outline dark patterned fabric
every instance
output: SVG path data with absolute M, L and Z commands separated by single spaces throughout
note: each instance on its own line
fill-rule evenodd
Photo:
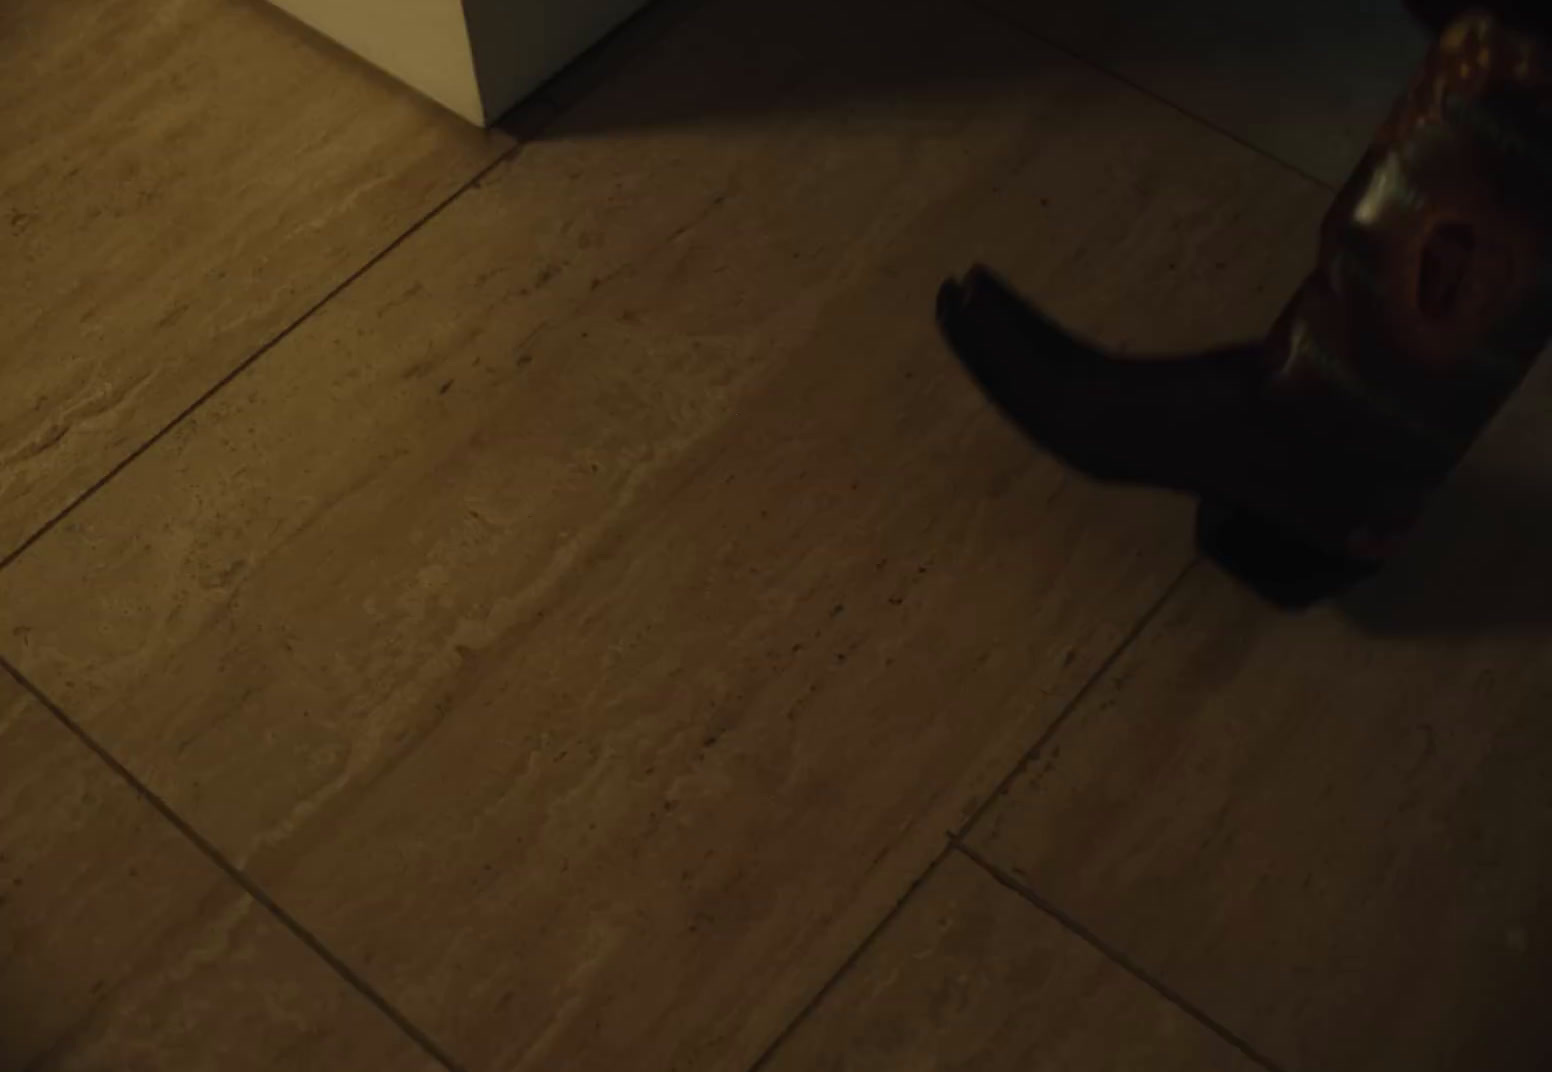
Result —
M 1475 12 L 1458 18 L 1443 31 L 1422 70 L 1378 134 L 1360 167 L 1338 196 L 1324 224 L 1320 263 L 1272 335 L 1275 398 L 1301 414 L 1354 494 L 1333 505 L 1368 512 L 1342 539 L 1353 554 L 1382 555 L 1420 506 L 1423 495 L 1446 474 L 1525 375 L 1552 332 L 1552 74 L 1545 43 L 1489 14 Z M 1340 509 L 1318 523 L 1347 524 Z

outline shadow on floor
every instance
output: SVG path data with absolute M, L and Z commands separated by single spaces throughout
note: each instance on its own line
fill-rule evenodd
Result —
M 1044 55 L 1068 64 L 1077 55 L 1244 136 L 1255 137 L 1268 125 L 1284 133 L 1271 138 L 1273 150 L 1290 135 L 1293 149 L 1337 141 L 1337 157 L 1353 156 L 1408 75 L 1425 40 L 1396 0 L 1319 0 L 1299 7 L 1245 5 L 1234 0 L 1092 0 L 1080 6 L 1055 0 L 786 0 L 656 0 L 539 93 L 539 99 L 563 113 L 538 136 L 548 139 L 835 109 L 840 106 L 931 97 L 950 85 L 1016 80 Z M 655 92 L 641 99 L 612 99 L 607 107 L 577 106 L 586 94 L 636 62 L 667 66 L 676 77 L 654 80 Z M 501 124 L 532 137 L 521 108 Z M 971 47 L 933 47 L 951 36 L 974 42 Z
M 1384 635 L 1475 634 L 1499 631 L 1552 630 L 1552 471 L 1476 466 L 1460 473 L 1440 493 L 1400 556 L 1372 581 L 1344 600 L 1341 608 L 1364 629 Z
M 1039 49 L 1031 40 L 966 4 L 964 17 L 947 17 L 958 9 L 939 0 L 794 0 L 774 5 L 752 0 L 655 0 L 498 124 L 513 133 L 542 140 L 616 134 L 645 129 L 703 126 L 835 111 L 862 104 L 934 99 L 958 84 L 992 85 L 1027 76 Z M 657 68 L 650 95 L 631 96 L 606 90 L 618 74 L 639 64 Z M 560 114 L 536 133 L 527 113 L 538 102 Z M 985 48 L 937 47 L 948 34 L 984 44 Z

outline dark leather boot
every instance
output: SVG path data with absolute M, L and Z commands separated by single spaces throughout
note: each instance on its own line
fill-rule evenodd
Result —
M 938 321 L 956 353 L 993 400 L 1032 437 L 1069 465 L 1096 478 L 1167 487 L 1202 496 L 1199 543 L 1215 560 L 1279 603 L 1294 605 L 1321 599 L 1373 571 L 1391 552 L 1441 482 L 1522 379 L 1552 331 L 1552 81 L 1545 43 L 1488 15 L 1473 12 L 1451 23 L 1331 209 L 1323 226 L 1320 261 L 1265 341 L 1222 351 L 1148 359 L 1115 357 L 1067 334 L 983 268 L 944 285 L 938 301 Z

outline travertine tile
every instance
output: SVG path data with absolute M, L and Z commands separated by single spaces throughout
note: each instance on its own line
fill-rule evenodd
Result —
M 429 1071 L 440 1067 L 203 856 L 66 728 L 0 670 L 0 1068 L 37 1070 L 118 1069 L 150 1070 L 387 1069 Z
M 1545 421 L 1552 380 L 1549 366 L 1514 403 L 1440 500 L 1405 556 L 1381 580 L 1344 606 L 1297 617 L 1270 612 L 1201 567 L 972 835 L 975 846 L 1290 1069 L 1543 1069 L 1552 1059 L 1546 1002 L 1552 983 L 1552 579 L 1545 566 L 1552 512 L 1545 490 L 1552 459 Z
M 833 1072 L 974 1070 L 978 1072 L 1100 1072 L 1125 1069 L 1252 1072 L 1262 1067 L 958 853 L 953 853 L 912 895 L 861 956 L 776 1051 L 762 1072 Z
M 1344 181 L 1425 51 L 1427 35 L 1407 14 L 1401 0 L 1128 0 L 984 0 L 1023 25 L 1334 186 Z
M 0 575 L 0 645 L 158 792 L 471 1068 L 736 1068 L 768 1043 L 1104 658 L 1189 559 L 1187 507 L 1169 497 L 1098 489 L 1067 478 L 1000 423 L 942 350 L 930 318 L 940 275 L 987 257 L 1078 325 L 1130 345 L 1180 345 L 1262 329 L 1304 269 L 1326 193 L 1112 80 L 933 1 L 711 4 L 422 229 Z
M 511 139 L 475 131 L 263 5 L 242 0 L 9 0 L 0 14 L 0 388 L 0 560 L 200 396 L 505 149 Z

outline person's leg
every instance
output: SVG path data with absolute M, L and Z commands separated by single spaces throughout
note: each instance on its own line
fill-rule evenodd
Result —
M 943 285 L 938 320 L 955 351 L 990 396 L 1036 440 L 1074 468 L 1099 478 L 1170 487 L 1203 496 L 1203 549 L 1280 603 L 1308 602 L 1362 576 L 1381 561 L 1416 517 L 1428 492 L 1442 480 L 1523 377 L 1552 332 L 1552 69 L 1544 42 L 1489 15 L 1471 14 L 1452 22 L 1331 209 L 1323 227 L 1320 262 L 1264 342 L 1218 352 L 1150 359 L 1113 357 L 1071 337 L 983 268 Z

